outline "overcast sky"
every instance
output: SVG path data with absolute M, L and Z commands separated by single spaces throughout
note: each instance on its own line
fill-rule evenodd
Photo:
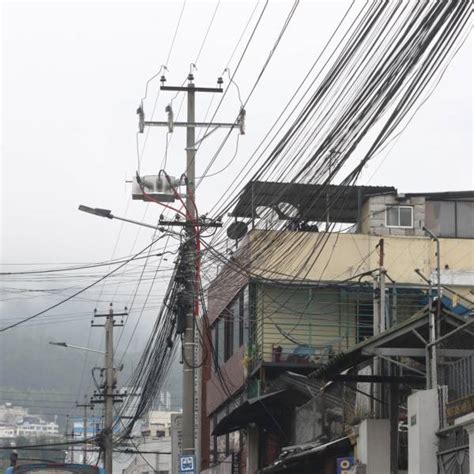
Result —
M 155 205 L 132 201 L 129 180 L 138 167 L 136 144 L 137 119 L 135 111 L 144 93 L 146 81 L 167 62 L 167 85 L 183 83 L 192 62 L 196 62 L 196 85 L 213 86 L 230 60 L 231 71 L 242 51 L 243 42 L 232 59 L 231 54 L 257 2 L 222 0 L 216 12 L 217 1 L 187 1 L 171 52 L 170 48 L 182 7 L 182 1 L 126 2 L 61 1 L 53 2 L 2 2 L 2 124 L 1 259 L 3 272 L 19 267 L 10 264 L 45 264 L 100 261 L 131 254 L 149 243 L 153 232 L 77 212 L 79 203 L 112 209 L 116 215 L 155 223 L 161 210 Z M 473 189 L 472 146 L 472 39 L 468 40 L 457 54 L 436 89 L 398 140 L 363 171 L 362 183 L 396 186 L 401 192 Z M 302 1 L 273 59 L 247 107 L 247 133 L 240 140 L 237 158 L 225 172 L 204 181 L 199 190 L 198 207 L 202 213 L 213 205 L 267 131 L 340 21 L 351 2 L 333 1 Z M 269 52 L 293 2 L 272 0 L 235 80 L 245 97 Z M 165 130 L 151 129 L 146 144 L 142 135 L 139 144 L 143 151 L 140 166 L 142 174 L 156 174 L 164 157 Z M 4 301 L 2 313 L 12 317 L 27 315 L 69 294 L 62 290 L 51 297 Z M 100 296 L 102 310 L 114 294 L 121 305 L 129 300 L 133 286 L 95 290 L 88 300 L 74 307 L 74 311 L 91 312 Z M 184 170 L 185 136 L 181 130 L 172 134 L 168 152 L 167 173 L 179 176 Z M 223 136 L 219 130 L 203 145 L 197 157 L 197 176 L 204 169 Z M 233 87 L 216 119 L 233 122 L 241 104 Z M 225 166 L 234 154 L 236 136 L 230 140 L 211 172 Z M 144 109 L 150 118 L 159 85 L 155 79 L 150 85 Z M 173 96 L 160 92 L 154 119 L 165 120 L 164 108 Z M 212 97 L 200 95 L 197 100 L 197 118 L 202 120 Z M 215 18 L 204 45 L 203 39 L 215 10 Z M 160 300 L 163 284 L 154 293 L 154 303 Z M 261 0 L 251 21 L 254 23 L 263 5 Z M 180 108 L 181 96 L 174 101 L 175 115 Z M 77 336 L 78 342 L 87 343 L 83 334 Z M 149 322 L 154 318 L 151 310 L 145 319 Z M 57 281 L 53 284 L 64 287 L 67 283 Z M 88 328 L 88 317 L 84 319 L 84 328 Z M 73 310 L 64 306 L 63 313 Z

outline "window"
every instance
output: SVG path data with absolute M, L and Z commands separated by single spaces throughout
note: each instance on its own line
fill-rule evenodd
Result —
M 469 202 L 456 202 L 456 221 L 457 219 L 456 233 L 457 237 L 464 238 L 474 238 L 474 202 Z
M 235 351 L 241 346 L 240 337 L 240 293 L 231 305 L 230 317 L 232 317 L 233 323 L 233 350 Z
M 212 328 L 212 338 L 214 346 L 214 349 L 217 355 L 217 363 L 215 369 L 217 370 L 218 366 L 225 362 L 232 356 L 234 348 L 234 322 L 231 311 L 227 308 L 221 315 Z
M 234 325 L 233 316 L 231 311 L 226 310 L 224 313 L 224 361 L 226 361 L 232 356 L 233 352 L 233 331 Z
M 389 206 L 386 210 L 386 227 L 413 228 L 413 206 Z
M 244 296 L 245 290 L 240 293 L 239 298 L 239 347 L 243 345 L 244 343 Z
M 215 330 L 216 328 L 216 337 L 217 341 L 216 345 L 217 361 L 218 365 L 222 364 L 224 360 L 224 323 L 223 325 L 224 320 L 223 319 L 219 319 L 216 323 Z
M 474 201 L 426 201 L 426 210 L 425 225 L 436 235 L 440 237 L 469 238 L 474 238 Z
M 248 287 L 245 287 L 223 311 L 211 329 L 213 345 L 217 355 L 217 366 L 227 361 L 242 345 L 248 343 L 249 335 L 249 294 Z

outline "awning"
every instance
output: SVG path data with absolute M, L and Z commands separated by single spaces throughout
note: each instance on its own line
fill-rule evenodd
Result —
M 338 455 L 341 453 L 346 453 L 353 448 L 348 437 L 346 436 L 323 444 L 311 443 L 308 444 L 283 448 L 282 452 L 277 460 L 272 464 L 261 471 L 262 473 L 277 472 L 286 469 L 308 457 L 315 457 L 323 455 Z
M 233 410 L 221 420 L 217 423 L 211 435 L 218 436 L 246 427 L 249 423 L 255 423 L 258 425 L 270 426 L 273 422 L 273 417 L 271 410 L 279 406 L 292 404 L 297 401 L 295 397 L 299 396 L 292 391 L 288 390 L 280 390 L 249 399 L 241 405 Z

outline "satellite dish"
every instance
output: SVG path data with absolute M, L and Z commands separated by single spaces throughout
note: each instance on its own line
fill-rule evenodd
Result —
M 278 209 L 286 219 L 295 219 L 299 217 L 300 217 L 300 213 L 297 207 L 287 202 L 283 201 L 277 204 Z
M 257 206 L 255 209 L 257 217 L 266 221 L 274 222 L 279 220 L 280 218 L 278 213 L 273 207 L 265 206 Z
M 278 224 L 280 220 L 279 212 L 272 207 L 264 206 L 257 206 L 255 210 L 259 219 L 256 225 L 256 229 L 262 229 L 267 230 L 274 229 Z
M 231 224 L 227 230 L 227 236 L 231 239 L 235 240 L 239 240 L 243 238 L 246 234 L 248 232 L 248 228 L 247 224 L 241 221 L 236 221 Z

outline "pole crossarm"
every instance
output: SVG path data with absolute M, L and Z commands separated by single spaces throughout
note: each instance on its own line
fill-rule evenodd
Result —
M 201 127 L 208 128 L 206 127 L 227 128 L 238 128 L 239 124 L 236 122 L 232 123 L 228 122 L 197 122 L 193 123 L 183 122 L 173 122 L 173 126 L 178 127 Z M 146 126 L 158 126 L 169 127 L 169 122 L 167 121 L 145 121 L 144 124 Z
M 164 226 L 174 226 L 187 227 L 195 225 L 191 222 L 187 221 L 168 221 L 160 220 L 159 223 Z M 219 228 L 223 226 L 222 222 L 208 222 L 198 221 L 197 225 L 201 228 Z
M 193 85 L 191 86 L 160 86 L 160 90 L 166 91 L 170 91 L 193 92 L 201 92 L 218 93 L 222 93 L 224 89 L 220 88 L 200 87 L 196 87 Z

